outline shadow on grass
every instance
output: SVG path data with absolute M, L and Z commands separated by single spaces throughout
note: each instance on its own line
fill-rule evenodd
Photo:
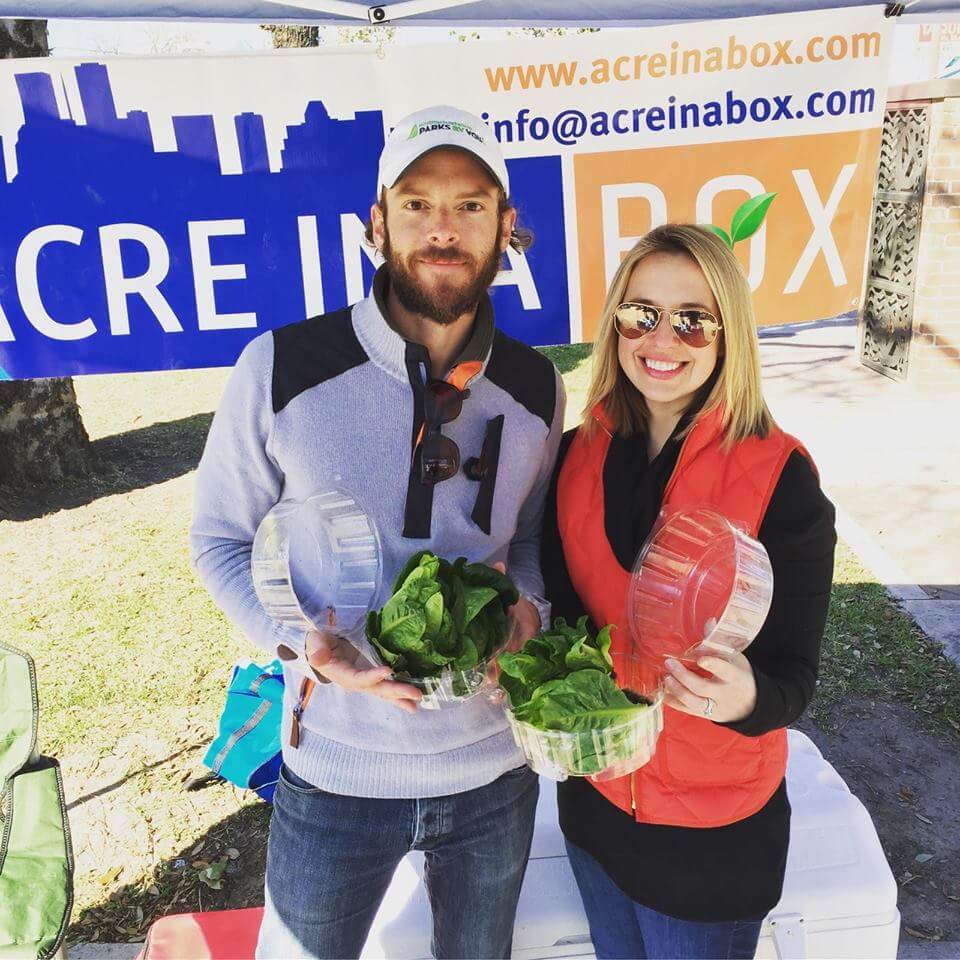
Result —
M 200 749 L 203 745 L 186 746 L 161 760 L 145 765 L 140 769 L 99 789 L 86 794 L 70 802 L 66 808 L 68 812 L 73 809 L 88 801 L 105 795 L 122 786 L 129 780 L 144 774 L 182 756 L 186 753 Z
M 244 807 L 198 835 L 174 855 L 159 862 L 146 880 L 125 884 L 109 892 L 102 901 L 81 911 L 72 921 L 66 943 L 142 941 L 154 919 L 172 914 L 213 910 L 226 910 L 262 905 L 266 851 L 271 808 L 267 803 L 259 802 Z M 200 878 L 209 865 L 214 865 L 227 858 L 219 890 L 208 885 Z M 236 854 L 235 859 L 228 858 L 228 851 Z
M 91 469 L 88 475 L 69 479 L 56 484 L 38 485 L 29 490 L 0 485 L 0 518 L 19 521 L 34 519 L 64 509 L 76 508 L 105 497 L 151 486 L 180 476 L 195 468 L 199 461 L 212 418 L 212 413 L 201 413 L 174 421 L 154 423 L 149 426 L 99 439 L 90 443 Z

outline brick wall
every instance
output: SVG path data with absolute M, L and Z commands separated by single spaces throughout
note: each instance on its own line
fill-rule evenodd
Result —
M 929 150 L 916 281 L 912 339 L 907 380 L 919 387 L 960 389 L 960 96 L 931 103 Z

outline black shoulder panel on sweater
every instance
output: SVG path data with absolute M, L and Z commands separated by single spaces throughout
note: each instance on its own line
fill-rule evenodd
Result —
M 273 331 L 274 355 L 272 386 L 272 400 L 274 413 L 278 413 L 291 401 L 303 392 L 366 362 L 369 358 L 357 338 L 352 325 L 350 307 L 277 328 Z
M 486 378 L 508 393 L 531 413 L 541 418 L 549 430 L 552 426 L 557 400 L 555 369 L 551 361 L 546 357 L 527 345 L 497 330 L 494 337 L 490 359 L 485 372 Z

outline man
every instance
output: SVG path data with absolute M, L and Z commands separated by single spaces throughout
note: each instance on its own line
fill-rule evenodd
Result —
M 315 630 L 306 635 L 268 620 L 251 587 L 251 541 L 261 517 L 281 498 L 304 499 L 334 475 L 374 515 L 382 540 L 385 581 L 380 605 L 406 559 L 418 550 L 505 566 L 523 597 L 511 612 L 519 640 L 529 638 L 547 621 L 537 554 L 543 504 L 563 425 L 563 385 L 549 360 L 497 330 L 487 292 L 509 243 L 520 244 L 505 162 L 490 130 L 475 116 L 439 105 L 402 119 L 385 143 L 368 234 L 384 256 L 370 296 L 353 307 L 267 333 L 251 342 L 238 360 L 211 429 L 197 477 L 192 549 L 195 567 L 219 604 L 257 644 L 287 660 L 283 776 L 278 786 L 268 848 L 264 916 L 258 957 L 357 957 L 396 865 L 409 850 L 423 850 L 434 922 L 433 947 L 436 957 L 506 957 L 533 827 L 538 784 L 513 742 L 502 711 L 481 695 L 444 711 L 418 709 L 419 690 L 358 659 L 352 646 Z M 315 684 L 298 704 L 302 677 L 294 671 L 306 655 Z

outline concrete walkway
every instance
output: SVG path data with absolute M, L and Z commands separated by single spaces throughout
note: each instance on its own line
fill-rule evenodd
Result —
M 817 463 L 826 489 L 838 508 L 838 532 L 927 634 L 939 641 L 953 658 L 960 662 L 960 422 L 960 389 L 949 392 L 917 389 L 881 376 L 858 362 L 856 321 L 842 319 L 760 331 L 765 395 L 778 422 L 806 444 Z

